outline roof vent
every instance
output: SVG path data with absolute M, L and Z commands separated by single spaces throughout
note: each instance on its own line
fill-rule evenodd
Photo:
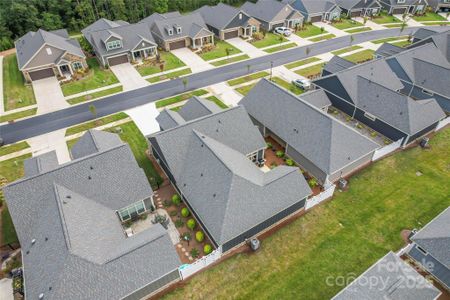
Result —
M 216 132 L 219 132 L 219 129 L 217 127 Z
M 348 157 L 348 161 L 349 160 L 352 158 Z
M 93 170 L 94 169 L 93 166 L 90 166 L 90 169 Z
M 219 118 L 218 123 L 221 123 L 221 120 Z
M 215 192 L 213 195 L 214 199 L 216 196 Z
M 28 251 L 26 251 L 27 256 L 30 252 L 29 249 Z
M 44 293 L 40 293 L 42 294 L 39 294 L 38 298 L 41 300 L 42 299 L 44 299 Z
M 93 178 L 90 176 L 88 176 L 88 180 L 91 180 Z
M 32 239 L 31 242 L 32 246 L 33 245 L 36 243 L 36 239 Z
M 401 115 L 404 113 L 402 112 L 398 113 Z
M 52 289 L 51 285 L 49 288 L 49 291 L 53 290 Z
M 185 184 L 184 182 L 183 187 L 186 187 L 186 183 Z
M 71 199 L 71 195 L 67 195 L 66 197 L 67 199 Z
M 45 237 L 45 241 L 48 241 L 48 237 Z
M 201 173 L 200 176 L 203 177 L 203 173 Z

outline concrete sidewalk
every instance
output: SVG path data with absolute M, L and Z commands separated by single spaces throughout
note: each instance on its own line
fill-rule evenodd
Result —
M 144 136 L 160 131 L 160 128 L 158 122 L 157 123 L 156 118 L 160 112 L 156 109 L 155 102 L 133 108 L 125 111 L 125 113 L 129 115 Z
M 3 300 L 14 300 L 13 290 L 12 283 L 12 279 L 8 278 L 4 278 L 0 280 L 0 299 Z
M 233 89 L 236 87 L 231 87 L 225 82 L 220 82 L 222 83 L 215 84 L 208 87 L 208 91 L 209 90 L 227 105 L 232 107 L 237 106 L 239 102 L 239 101 L 244 97 Z

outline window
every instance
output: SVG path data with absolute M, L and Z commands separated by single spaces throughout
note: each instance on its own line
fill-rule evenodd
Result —
M 121 41 L 120 40 L 117 40 L 109 42 L 107 44 L 107 48 L 108 52 L 110 50 L 117 49 L 122 47 Z
M 141 202 L 137 204 L 136 203 L 135 208 L 138 214 L 140 214 L 144 212 L 145 212 L 145 208 L 143 202 Z
M 168 35 L 171 36 L 173 35 L 173 29 L 167 29 Z
M 120 210 L 119 212 L 120 218 L 123 220 L 121 221 L 126 221 L 130 219 L 131 218 L 127 208 Z
M 132 215 L 141 214 L 145 212 L 146 210 L 143 201 L 140 201 L 120 210 L 118 212 L 120 218 L 123 222 L 129 220 L 130 220 Z
M 72 66 L 74 70 L 84 69 L 83 68 L 83 66 L 81 62 L 75 61 L 77 62 L 72 63 Z
M 371 114 L 366 112 L 365 114 L 364 112 L 364 116 L 369 119 L 373 121 L 377 120 L 376 119 L 376 117 L 375 116 Z
M 406 0 L 398 0 L 397 3 L 402 4 L 400 3 L 405 3 Z
M 50 48 L 46 48 L 46 51 L 48 55 L 52 55 L 52 49 Z
M 242 20 L 242 13 L 239 13 L 239 19 Z
M 177 30 L 177 34 L 181 34 L 182 30 L 182 28 L 181 27 L 177 27 L 176 30 Z
M 422 92 L 431 96 L 433 95 L 433 93 L 427 90 L 423 89 L 422 88 Z
M 248 158 L 253 162 L 256 162 L 257 158 L 257 152 L 256 152 L 254 153 L 253 153 L 249 155 L 248 154 Z

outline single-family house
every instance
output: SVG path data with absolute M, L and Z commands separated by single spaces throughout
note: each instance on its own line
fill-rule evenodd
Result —
M 450 64 L 450 30 L 446 30 L 448 31 L 441 32 L 417 41 L 408 47 L 409 48 L 413 48 L 418 47 L 424 44 L 430 43 L 434 44 L 437 48 L 447 60 Z
M 390 14 L 397 14 L 401 15 L 406 14 L 414 14 L 424 12 L 427 6 L 426 0 L 378 0 L 382 7 Z
M 406 50 L 405 48 L 394 45 L 390 43 L 384 43 L 374 52 L 374 56 L 376 59 L 380 59 L 390 57 L 399 53 Z
M 427 0 L 428 6 L 431 7 L 434 12 L 441 12 L 450 11 L 450 0 Z
M 15 41 L 16 52 L 18 67 L 27 82 L 55 76 L 64 79 L 69 77 L 78 71 L 88 68 L 85 55 L 82 50 L 78 41 L 69 37 L 67 30 L 63 29 L 51 31 L 47 31 L 40 29 L 35 32 L 31 31 L 26 34 Z
M 394 141 L 402 139 L 402 146 L 406 145 L 429 133 L 435 129 L 439 121 L 445 118 L 445 114 L 435 99 L 431 95 L 428 99 L 416 100 L 401 92 L 404 88 L 402 82 L 392 70 L 385 60 L 381 59 L 352 67 L 337 73 L 323 77 L 314 81 L 314 85 L 324 89 L 334 106 L 348 115 Z
M 448 207 L 434 219 L 427 224 L 410 238 L 412 242 L 411 246 L 406 254 L 416 262 L 420 267 L 422 269 L 433 276 L 444 288 L 450 291 L 450 229 L 450 207 Z
M 285 154 L 295 161 L 298 165 L 323 184 L 335 181 L 352 173 L 371 162 L 374 151 L 381 146 L 327 114 L 322 108 L 330 105 L 324 90 L 316 90 L 303 94 L 298 97 L 268 80 L 263 79 L 238 103 L 245 107 L 253 122 L 259 129 L 263 136 L 269 136 L 286 149 Z
M 148 136 L 152 152 L 166 174 L 212 242 L 214 246 L 226 252 L 240 245 L 290 215 L 301 211 L 304 207 L 306 199 L 312 192 L 298 169 L 294 167 L 280 166 L 266 172 L 257 167 L 257 162 L 263 160 L 266 143 L 242 106 L 238 106 L 185 122 L 155 134 Z
M 271 31 L 277 27 L 282 27 L 295 28 L 295 27 L 303 24 L 304 18 L 301 14 L 297 11 L 288 3 L 283 3 L 279 1 L 275 0 L 260 0 L 255 3 L 247 1 L 241 6 L 241 10 L 248 14 L 250 16 L 258 20 L 261 24 L 261 28 L 267 31 Z
M 172 12 L 164 14 L 154 13 L 139 22 L 149 24 L 155 41 L 162 48 L 167 51 L 188 47 L 194 49 L 198 49 L 209 44 L 214 44 L 214 33 L 210 31 L 202 17 L 198 12 L 182 15 L 178 12 Z
M 342 300 L 357 299 L 361 300 L 384 299 L 398 300 L 403 299 L 430 300 L 436 300 L 443 293 L 429 282 L 409 264 L 401 259 L 398 255 L 391 251 L 384 256 L 332 298 L 332 300 Z
M 221 3 L 214 6 L 205 5 L 196 11 L 201 14 L 207 25 L 209 30 L 213 32 L 219 39 L 224 40 L 231 38 L 241 37 L 245 38 L 252 37 L 253 33 L 258 32 L 260 27 L 260 22 L 243 11 L 237 8 Z
M 112 21 L 102 18 L 82 30 L 83 35 L 91 45 L 101 65 L 106 66 L 113 66 L 119 64 L 131 62 L 155 57 L 157 53 L 157 45 L 153 38 L 148 24 L 142 23 L 130 24 L 124 21 Z
M 381 6 L 377 0 L 336 0 L 336 4 L 341 8 L 343 14 L 349 17 L 369 17 L 374 16 L 379 14 L 381 10 Z
M 300 12 L 304 16 L 306 24 L 307 23 L 326 21 L 330 21 L 335 20 L 340 18 L 341 14 L 341 9 L 334 1 L 328 0 L 283 0 L 283 3 L 287 3 L 291 5 L 294 9 Z
M 420 41 L 425 39 L 431 36 L 436 34 L 437 32 L 433 30 L 425 28 L 418 28 L 412 35 L 412 42 L 413 44 Z
M 356 65 L 356 64 L 347 60 L 346 59 L 339 56 L 335 55 L 325 64 L 322 70 L 322 77 L 342 71 L 352 67 Z
M 2 188 L 21 245 L 24 280 L 24 292 L 26 299 L 143 299 L 167 284 L 180 279 L 178 268 L 181 263 L 173 243 L 167 231 L 159 224 L 155 224 L 150 227 L 130 236 L 125 233 L 123 221 L 136 218 L 140 214 L 153 209 L 152 190 L 143 170 L 139 167 L 130 148 L 114 134 L 97 131 L 89 131 L 77 142 L 72 150 L 73 161 L 59 165 L 55 151 L 36 156 L 25 161 L 25 177 Z

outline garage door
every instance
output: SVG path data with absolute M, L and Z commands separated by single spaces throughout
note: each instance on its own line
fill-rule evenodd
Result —
M 315 16 L 311 17 L 311 22 L 318 22 L 322 21 L 322 16 Z
M 29 72 L 30 77 L 33 81 L 37 80 L 54 76 L 54 73 L 52 68 L 47 68 L 49 69 L 45 69 L 37 71 Z
M 361 11 L 352 11 L 351 13 L 351 17 L 356 17 L 361 15 Z
M 108 57 L 108 62 L 109 66 L 112 66 L 120 64 L 129 62 L 127 54 L 125 54 L 120 56 L 109 58 Z
M 186 47 L 186 42 L 183 38 L 183 40 L 181 40 L 169 43 L 169 49 L 172 50 L 179 49 L 185 47 Z
M 404 14 L 406 12 L 407 8 L 397 8 L 393 9 L 393 14 Z
M 224 33 L 224 37 L 225 39 L 234 38 L 239 36 L 239 31 L 237 30 L 233 31 L 232 31 Z

